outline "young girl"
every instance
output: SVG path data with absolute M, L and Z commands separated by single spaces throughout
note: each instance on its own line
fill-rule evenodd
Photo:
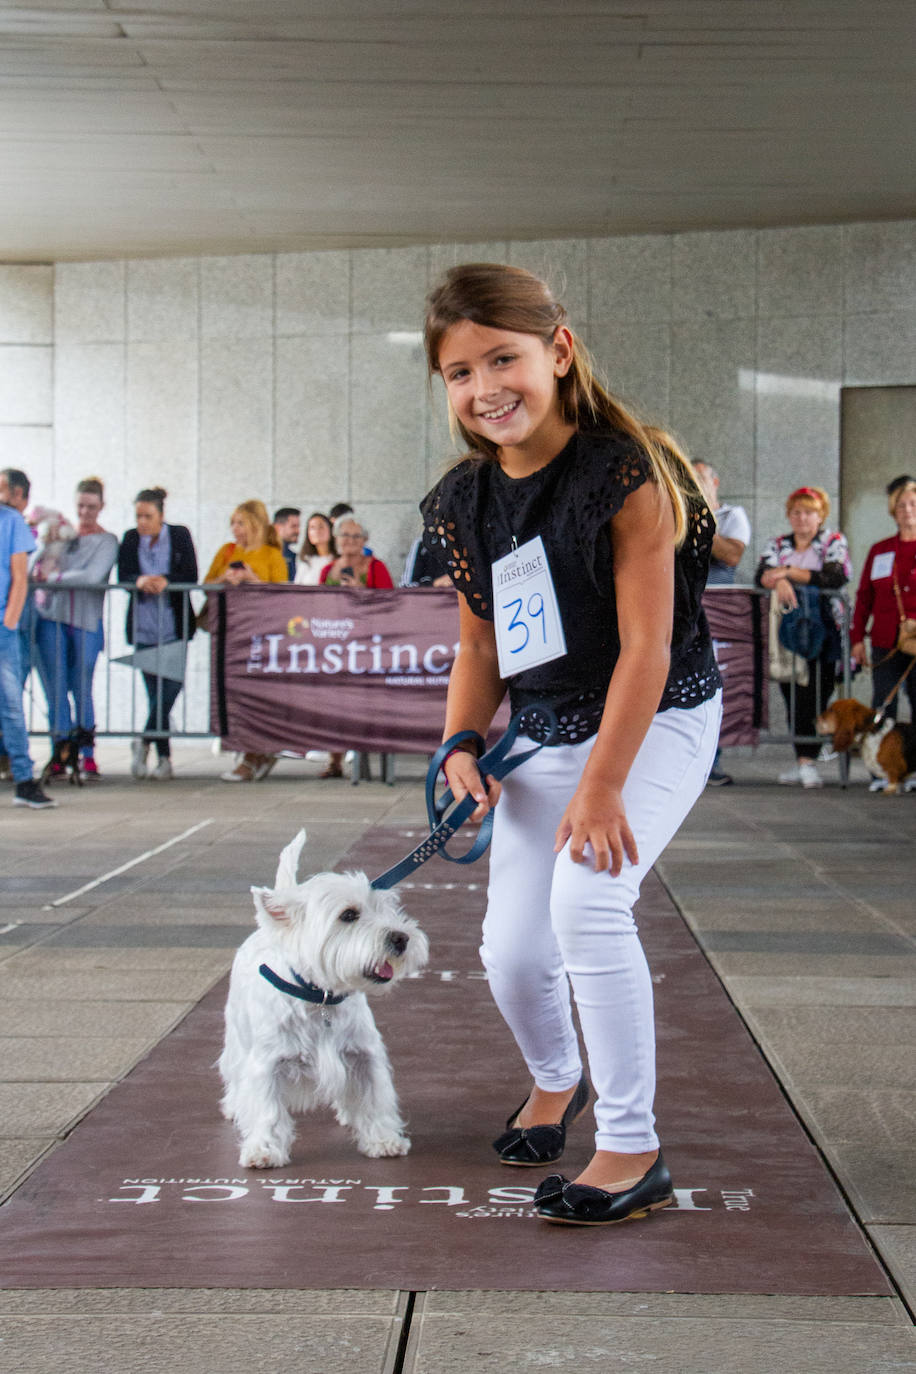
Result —
M 445 383 L 453 426 L 473 451 L 449 471 L 422 503 L 427 545 L 446 553 L 460 602 L 460 647 L 449 683 L 445 736 L 469 728 L 484 737 L 507 686 L 513 712 L 545 701 L 560 722 L 551 743 L 499 784 L 481 779 L 472 748 L 452 751 L 444 766 L 457 800 L 470 792 L 477 800 L 476 820 L 496 806 L 488 898 L 481 951 L 491 990 L 530 1070 L 534 1087 L 493 1145 L 505 1165 L 539 1166 L 560 1158 L 567 1126 L 589 1101 L 568 996 L 572 983 L 596 1095 L 596 1153 L 574 1182 L 553 1174 L 536 1191 L 536 1209 L 548 1221 L 593 1225 L 620 1222 L 671 1202 L 672 1187 L 654 1129 L 654 1021 L 651 980 L 631 912 L 640 884 L 702 791 L 715 751 L 721 711 L 720 682 L 701 605 L 714 524 L 687 463 L 670 437 L 642 425 L 599 386 L 585 352 L 545 284 L 526 272 L 493 263 L 454 267 L 429 297 L 425 334 L 428 365 Z M 521 733 L 543 738 L 544 722 L 532 711 Z

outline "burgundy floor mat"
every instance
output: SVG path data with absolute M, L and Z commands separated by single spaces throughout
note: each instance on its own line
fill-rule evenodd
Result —
M 678 1192 L 676 1205 L 642 1222 L 596 1230 L 552 1227 L 532 1218 L 529 1199 L 542 1172 L 502 1167 L 488 1145 L 525 1091 L 525 1069 L 490 1001 L 476 955 L 486 864 L 459 871 L 435 859 L 402 897 L 432 939 L 430 970 L 374 1004 L 410 1123 L 414 1150 L 403 1160 L 370 1161 L 360 1156 L 328 1113 L 303 1118 L 290 1167 L 264 1174 L 239 1169 L 232 1128 L 217 1113 L 219 1086 L 213 1064 L 219 1052 L 225 984 L 221 984 L 86 1119 L 0 1210 L 0 1284 L 4 1287 L 182 1287 L 598 1290 L 805 1294 L 886 1294 L 891 1291 L 867 1244 L 752 1041 L 657 878 L 650 876 L 637 914 L 655 980 L 659 1029 L 658 1123 Z M 416 843 L 398 829 L 379 827 L 365 836 L 351 860 L 373 873 L 387 867 Z M 591 1113 L 571 1130 L 563 1168 L 573 1174 L 591 1153 Z

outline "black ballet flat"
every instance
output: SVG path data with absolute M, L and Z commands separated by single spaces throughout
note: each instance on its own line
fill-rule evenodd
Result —
M 539 1167 L 556 1160 L 561 1156 L 565 1147 L 566 1128 L 584 1111 L 589 1099 L 590 1089 L 587 1078 L 583 1075 L 559 1123 L 534 1125 L 526 1128 L 514 1124 L 528 1099 L 508 1117 L 506 1131 L 492 1143 L 497 1152 L 501 1163 L 519 1167 Z
M 674 1199 L 671 1176 L 660 1152 L 657 1159 L 640 1181 L 630 1188 L 615 1194 L 593 1186 L 572 1183 L 561 1175 L 553 1175 L 544 1180 L 535 1192 L 534 1204 L 538 1216 L 552 1223 L 586 1226 L 608 1225 L 645 1217 L 652 1211 L 667 1207 Z

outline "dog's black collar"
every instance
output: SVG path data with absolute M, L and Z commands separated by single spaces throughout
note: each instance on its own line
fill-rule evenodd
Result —
M 347 993 L 336 995 L 305 980 L 293 971 L 297 983 L 292 983 L 282 978 L 266 964 L 260 964 L 259 973 L 277 989 L 293 997 L 315 1004 L 327 1006 L 341 1004 L 348 995 Z

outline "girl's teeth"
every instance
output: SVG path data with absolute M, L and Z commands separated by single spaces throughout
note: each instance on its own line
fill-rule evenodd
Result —
M 488 420 L 497 419 L 510 412 L 514 409 L 516 403 L 512 402 L 494 411 L 484 413 L 484 418 Z

